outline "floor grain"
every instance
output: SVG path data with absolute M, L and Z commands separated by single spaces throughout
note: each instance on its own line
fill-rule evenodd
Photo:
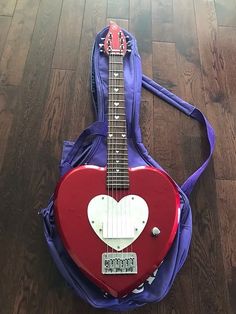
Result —
M 217 140 L 214 156 L 206 172 L 200 179 L 191 197 L 193 220 L 193 236 L 188 259 L 176 279 L 171 291 L 162 302 L 145 306 L 131 313 L 166 314 L 172 313 L 187 314 L 236 314 L 235 292 L 236 286 L 235 226 L 236 190 L 236 119 L 235 94 L 236 73 L 235 60 L 236 18 L 236 0 L 225 1 L 221 0 L 141 0 L 105 0 L 99 1 L 85 0 L 0 0 L 0 189 L 1 193 L 0 212 L 0 267 L 1 271 L 0 292 L 0 314 L 50 314 L 103 313 L 110 314 L 115 312 L 93 309 L 82 301 L 68 288 L 51 259 L 44 240 L 41 221 L 36 210 L 45 206 L 59 177 L 58 166 L 63 139 L 74 140 L 83 129 L 94 120 L 90 88 L 90 57 L 94 37 L 112 18 L 135 35 L 142 60 L 143 72 L 171 91 L 200 108 L 207 116 L 215 128 Z M 150 152 L 180 185 L 203 162 L 209 152 L 204 131 L 201 126 L 144 90 L 142 96 L 140 121 L 144 143 Z

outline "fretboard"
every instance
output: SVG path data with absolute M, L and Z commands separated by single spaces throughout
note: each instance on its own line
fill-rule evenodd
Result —
M 107 168 L 107 189 L 127 189 L 129 186 L 128 163 L 127 137 L 126 126 L 126 116 L 125 103 L 124 88 L 123 65 L 123 55 L 111 55 L 109 57 L 109 87 L 108 94 L 108 126 L 107 147 L 108 151 Z

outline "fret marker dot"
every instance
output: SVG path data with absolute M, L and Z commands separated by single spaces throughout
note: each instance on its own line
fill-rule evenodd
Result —
M 115 72 L 114 75 L 116 78 L 118 75 L 118 73 Z
M 119 163 L 119 160 L 116 160 L 116 163 Z
M 126 136 L 126 134 L 122 134 L 122 137 L 125 138 Z
M 115 119 L 118 120 L 119 118 L 119 116 L 115 116 Z
M 119 102 L 114 102 L 115 107 L 116 106 L 119 106 Z
M 109 134 L 109 137 L 112 137 L 113 135 L 114 134 Z
M 116 172 L 119 172 L 119 169 L 116 169 Z
M 117 92 L 119 91 L 119 88 L 114 88 L 114 91 Z
M 117 155 L 119 152 L 119 150 L 116 150 Z

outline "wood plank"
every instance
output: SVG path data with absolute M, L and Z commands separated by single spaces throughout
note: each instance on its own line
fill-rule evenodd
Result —
M 212 1 L 206 1 L 200 0 L 195 2 L 195 6 L 197 26 L 200 53 L 205 97 L 208 117 L 215 128 L 217 139 L 217 143 L 214 158 L 216 177 L 220 179 L 232 179 L 236 178 L 236 167 L 234 166 L 236 162 L 236 153 L 234 148 L 236 143 L 235 122 L 230 111 L 229 101 L 227 88 L 226 75 L 224 67 L 224 58 L 219 48 L 218 30 L 217 27 L 215 9 L 214 5 Z
M 3 301 L 2 305 L 6 313 L 32 313 L 41 311 L 42 300 L 43 296 L 36 298 L 40 275 L 47 269 L 43 261 L 39 259 L 39 252 L 46 251 L 45 244 L 42 238 L 42 227 L 39 223 L 34 205 L 38 203 L 38 195 L 34 195 L 36 181 L 31 185 L 34 166 L 40 158 L 37 153 L 38 138 L 43 109 L 50 71 L 62 2 L 61 0 L 52 1 L 48 0 L 41 0 L 31 45 L 26 63 L 23 80 L 19 94 L 13 123 L 10 135 L 12 141 L 8 143 L 5 154 L 10 157 L 5 159 L 3 165 L 4 171 L 0 185 L 4 195 L 1 208 L 1 219 L 7 227 L 4 238 L 0 240 L 6 251 L 0 260 L 1 269 L 4 270 L 4 277 L 0 284 L 0 292 Z M 11 281 L 11 284 L 6 287 L 4 282 Z M 40 171 L 39 176 L 44 176 Z M 14 194 L 14 198 L 8 197 Z M 14 215 L 9 214 L 14 211 Z
M 84 15 L 84 21 L 82 29 L 81 39 L 78 56 L 78 62 L 76 71 L 75 90 L 74 99 L 71 105 L 72 107 L 72 114 L 70 123 L 69 138 L 74 139 L 78 136 L 83 129 L 94 120 L 94 118 L 91 100 L 90 82 L 91 68 L 90 57 L 95 36 L 105 26 L 106 20 L 106 0 L 103 0 L 95 3 L 91 0 L 87 0 L 86 3 Z
M 45 111 L 45 126 L 41 132 L 44 143 L 40 150 L 42 155 L 48 145 L 49 138 L 53 143 L 50 156 L 51 164 L 48 163 L 46 172 L 52 183 L 44 185 L 44 179 L 37 175 L 41 183 L 42 189 L 41 194 L 34 198 L 36 199 L 41 195 L 49 195 L 48 190 L 52 192 L 55 187 L 56 179 L 59 173 L 55 169 L 58 162 L 58 158 L 53 158 L 58 152 L 61 144 L 58 138 L 63 134 L 67 133 L 69 139 L 75 139 L 83 128 L 93 120 L 93 116 L 90 87 L 90 56 L 94 39 L 97 33 L 104 27 L 106 19 L 106 1 L 100 1 L 95 4 L 93 0 L 88 0 L 85 7 L 84 18 L 78 55 L 77 68 L 75 73 L 71 79 L 71 84 L 65 82 L 68 90 L 70 84 L 74 85 L 65 97 L 66 105 L 61 106 L 58 112 L 58 116 L 55 121 L 55 130 L 51 123 L 52 119 L 46 117 L 48 112 L 50 117 L 54 119 L 53 114 L 55 110 L 51 109 L 53 99 L 57 99 L 58 92 L 54 91 L 53 86 L 57 86 L 58 91 L 62 89 L 60 82 L 63 76 L 60 75 L 61 79 L 56 75 L 54 81 L 51 86 L 52 94 L 48 99 L 48 110 Z M 50 289 L 50 293 L 45 295 L 44 313 L 51 313 L 52 309 L 56 313 L 71 313 L 75 312 L 86 313 L 93 313 L 94 311 L 91 307 L 83 302 L 77 297 L 67 288 L 63 279 L 58 275 L 54 264 L 52 269 L 48 272 L 41 283 L 43 289 Z M 45 155 L 45 159 L 40 162 L 42 166 L 46 164 L 48 159 Z M 69 126 L 63 131 L 59 130 L 62 124 Z M 42 201 L 45 200 L 45 197 L 41 197 Z M 61 119 L 59 123 L 58 119 Z
M 220 0 L 215 0 L 215 4 L 217 17 L 217 21 L 218 25 L 223 26 L 236 26 L 236 1 L 234 0 L 226 0 L 228 1 Z
M 40 141 L 38 144 L 38 154 L 44 157 L 44 160 L 53 160 L 53 163 L 57 158 L 59 160 L 62 148 L 62 144 L 65 136 L 68 130 L 69 126 L 67 122 L 70 120 L 70 104 L 72 99 L 74 88 L 74 84 L 75 72 L 70 70 L 65 70 L 53 69 L 51 73 L 49 91 L 45 105 L 43 115 L 39 137 Z M 56 169 L 53 171 L 49 169 L 46 171 L 55 173 L 57 169 L 57 164 L 55 163 Z M 44 164 L 47 166 L 50 164 L 46 163 Z M 47 179 L 52 180 L 51 177 Z M 47 147 L 50 150 L 46 150 Z M 55 184 L 55 180 L 53 183 Z
M 153 0 L 152 3 L 152 35 L 153 41 L 155 41 L 174 42 L 174 38 L 173 33 L 174 35 L 173 22 L 173 0 Z
M 12 16 L 14 12 L 15 7 L 17 0 L 0 0 L 0 15 L 8 16 Z
M 45 101 L 37 144 L 36 151 L 36 159 L 32 167 L 32 173 L 30 177 L 31 194 L 34 208 L 42 208 L 46 203 L 49 196 L 53 192 L 59 177 L 58 166 L 61 154 L 63 142 L 66 138 L 66 135 L 68 131 L 71 111 L 70 106 L 73 97 L 75 72 L 70 70 L 64 70 L 52 69 L 49 86 L 49 91 Z M 42 238 L 42 232 L 40 232 L 41 224 L 37 225 L 38 239 L 34 235 L 33 239 L 39 248 L 37 255 L 38 263 L 35 264 L 31 271 L 40 273 L 43 271 L 44 275 L 37 279 L 37 275 L 33 276 L 39 286 L 41 291 L 48 291 L 40 294 L 44 299 L 41 305 L 40 311 L 44 313 L 62 313 L 67 310 L 71 291 L 67 289 L 65 283 L 57 272 L 55 265 L 48 254 L 47 248 Z M 65 300 L 63 297 L 64 307 L 60 299 L 59 294 L 65 295 Z M 19 295 L 14 304 L 18 309 Z M 36 303 L 36 309 L 40 304 L 40 299 Z M 30 312 L 34 312 L 31 304 Z
M 218 219 L 220 227 L 221 242 L 222 252 L 224 263 L 224 268 L 226 276 L 229 299 L 230 310 L 229 313 L 235 313 L 236 311 L 235 288 L 236 290 L 236 246 L 235 242 L 236 234 L 236 197 L 235 193 L 236 189 L 236 181 L 224 180 L 217 180 L 216 183 L 217 198 L 218 202 L 217 204 L 218 212 Z
M 0 16 L 0 60 L 1 58 L 2 52 L 4 47 L 6 38 L 7 36 L 11 21 L 11 17 L 4 16 Z
M 185 178 L 183 169 L 185 168 L 184 159 L 184 155 L 182 147 L 183 135 L 181 131 L 180 117 L 181 113 L 177 110 L 157 97 L 154 97 L 154 149 L 156 159 L 175 180 L 182 183 Z M 154 79 L 160 84 L 177 94 L 179 89 L 177 72 L 175 43 L 155 42 L 153 44 L 153 67 Z M 158 304 L 158 313 L 170 313 L 173 309 L 177 313 L 184 313 L 185 309 L 184 304 L 179 301 L 179 292 L 181 289 L 181 294 L 185 301 L 185 305 L 188 309 L 193 307 L 193 302 L 191 274 L 191 260 L 189 258 L 180 275 L 176 280 L 174 285 L 167 297 L 166 303 L 162 303 Z
M 142 68 L 143 73 L 151 77 L 153 76 L 152 65 L 152 40 L 151 36 L 152 32 L 152 27 L 150 19 L 151 11 L 151 1 L 140 1 L 138 7 L 136 1 L 130 1 L 130 21 L 131 25 L 130 30 L 137 40 L 137 43 L 140 55 L 141 56 Z M 149 152 L 153 154 L 154 149 L 153 142 L 154 138 L 153 131 L 153 95 L 149 92 L 142 88 L 142 95 L 140 111 L 140 125 L 144 144 Z
M 108 16 L 112 18 L 124 19 L 128 19 L 129 17 L 129 1 L 125 0 L 118 0 L 120 1 L 112 0 L 108 0 L 107 15 Z
M 94 314 L 94 309 L 84 302 L 69 289 L 53 263 L 43 238 L 41 221 L 37 215 L 37 209 L 45 205 L 59 176 L 58 165 L 63 139 L 74 139 L 84 127 L 93 121 L 90 86 L 90 54 L 94 37 L 106 24 L 106 18 L 115 19 L 106 13 L 107 1 L 86 1 L 85 12 L 71 12 L 71 2 L 78 8 L 82 2 L 71 0 L 41 0 L 34 31 L 29 38 L 28 56 L 25 62 L 23 78 L 19 86 L 0 86 L 0 164 L 1 178 L 0 183 L 1 197 L 0 216 L 0 267 L 1 271 L 0 292 L 1 309 L 6 313 L 31 313 L 60 314 L 79 313 Z M 131 0 L 129 16 L 116 19 L 126 29 L 128 24 L 138 40 L 144 73 L 202 109 L 215 127 L 217 135 L 217 144 L 214 159 L 199 182 L 191 197 L 193 220 L 193 236 L 190 253 L 187 261 L 164 300 L 126 313 L 202 313 L 236 313 L 235 296 L 235 192 L 236 131 L 235 82 L 235 27 L 233 0 L 188 0 L 173 0 L 173 14 L 170 9 L 171 1 L 141 1 Z M 208 147 L 201 129 L 174 108 L 156 98 L 154 108 L 152 95 L 145 91 L 142 95 L 141 124 L 145 143 L 152 155 L 158 160 L 162 156 L 162 165 L 168 165 L 174 178 L 181 182 L 183 178 L 197 168 L 207 155 Z M 11 20 L 11 16 L 0 16 L 0 54 L 3 47 Z M 77 71 L 55 69 L 51 70 L 55 44 L 57 44 L 54 60 L 66 68 L 67 64 L 65 41 L 72 50 L 68 63 Z M 83 17 L 81 36 L 71 28 L 70 20 L 66 21 L 66 12 L 75 26 L 75 15 Z M 159 5 L 160 9 L 157 13 L 166 12 L 156 23 L 151 22 L 152 8 Z M 9 15 L 13 14 L 12 4 L 15 0 L 0 0 L 0 15 L 4 3 Z M 113 1 L 117 16 L 129 5 L 129 1 L 121 5 L 121 1 Z M 157 30 L 160 42 L 154 42 L 152 51 L 152 30 L 158 23 L 162 26 Z M 64 20 L 60 22 L 61 32 L 56 38 L 63 1 Z M 29 22 L 28 14 L 21 20 L 26 26 Z M 79 42 L 73 44 L 71 37 L 77 37 Z M 28 30 L 20 35 L 23 41 Z M 14 29 L 18 34 L 20 25 Z M 16 42 L 14 48 L 19 49 Z M 104 311 L 109 314 L 114 311 Z M 195 17 L 196 10 L 197 28 Z
M 235 104 L 236 100 L 236 93 L 235 89 L 236 83 L 236 73 L 234 65 L 236 61 L 236 57 L 235 53 L 236 49 L 236 29 L 232 27 L 219 27 L 219 45 L 222 52 L 224 64 L 224 69 L 226 77 L 226 86 L 228 94 L 230 110 L 235 118 L 235 122 L 236 120 L 236 108 Z
M 0 159 L 0 173 L 5 155 L 6 147 L 9 140 L 9 136 L 12 125 L 12 123 L 16 106 L 17 95 L 18 89 L 14 87 L 10 86 L 6 86 L 8 87 L 0 87 L 0 152 L 1 150 Z
M 57 38 L 52 67 L 62 69 L 70 69 L 74 70 L 76 69 L 81 32 L 83 17 L 85 2 L 85 0 L 68 0 L 63 3 L 63 6 L 60 21 Z
M 227 294 L 227 290 L 223 265 L 222 249 L 220 239 L 220 228 L 217 216 L 217 200 L 213 162 L 211 162 L 206 171 L 202 176 L 194 190 L 191 199 L 193 219 L 193 233 L 191 245 L 191 253 L 192 269 L 191 274 L 192 278 L 193 302 L 192 312 L 205 314 L 210 313 L 228 313 Z M 189 171 L 196 169 L 199 165 L 200 161 L 204 159 L 207 148 L 199 137 L 185 136 L 183 146 L 186 153 L 184 156 L 185 162 L 185 168 Z M 188 154 L 192 157 L 190 161 Z M 201 147 L 204 149 L 199 149 Z
M 157 159 L 164 168 L 180 183 L 183 181 L 183 167 L 181 153 L 181 144 L 182 134 L 180 130 L 181 125 L 180 118 L 181 113 L 170 105 L 155 97 L 154 100 L 154 122 L 155 120 L 154 129 L 154 142 L 155 140 L 154 148 L 157 155 Z M 175 43 L 167 43 L 153 42 L 153 76 L 156 81 L 164 87 L 176 94 L 179 94 L 178 89 L 178 78 L 175 53 Z
M 7 38 L 3 52 L 1 61 L 0 66 L 0 83 L 8 85 L 19 85 L 21 81 L 22 77 L 27 56 L 29 49 L 37 12 L 40 0 L 33 0 L 29 2 L 28 0 L 19 0 L 17 4 L 10 29 Z
M 197 34 L 194 8 L 193 1 L 185 0 L 179 0 L 181 1 L 173 0 L 174 24 L 174 34 L 176 45 L 176 54 L 180 97 L 197 107 L 201 110 L 205 111 L 205 100 L 203 90 L 202 76 Z M 190 134 L 197 136 L 201 134 L 201 127 L 199 123 L 187 118 L 183 115 L 181 115 L 181 121 L 182 125 L 181 127 L 183 134 Z

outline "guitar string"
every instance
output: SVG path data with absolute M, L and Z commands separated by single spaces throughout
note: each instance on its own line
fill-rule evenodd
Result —
M 111 97 L 110 106 L 110 110 L 111 108 L 109 115 L 111 125 L 109 136 L 109 140 L 110 152 L 111 154 L 114 150 L 114 145 L 112 137 L 114 136 L 113 131 L 114 133 L 114 124 L 115 122 L 113 118 L 114 116 L 114 108 L 113 106 L 114 96 L 112 87 L 113 83 L 114 69 L 113 56 L 111 53 L 110 58 L 111 71 L 110 90 Z M 114 193 L 114 182 L 113 177 L 112 160 L 112 156 L 110 153 L 109 166 L 109 175 L 111 179 L 111 192 L 112 196 L 110 210 L 110 223 L 108 227 L 109 229 L 110 227 L 109 233 L 110 231 L 112 235 L 113 233 L 113 213 Z M 112 254 L 113 252 L 113 245 L 111 248 Z M 111 134 L 113 135 L 110 136 L 110 133 Z
M 119 151 L 119 155 L 117 159 L 118 160 L 119 160 L 118 166 L 120 170 L 119 182 L 120 182 L 121 174 L 123 175 L 123 171 L 122 166 L 120 163 L 120 158 L 121 154 Z M 120 221 L 122 225 L 123 223 L 123 213 L 122 202 L 119 209 L 119 211 L 118 215 L 120 215 Z M 119 201 L 121 199 L 122 187 L 122 179 L 120 185 L 119 183 L 118 197 Z M 119 64 L 117 63 L 117 67 L 120 79 L 121 78 L 122 78 L 122 70 Z M 117 97 L 119 105 L 117 107 L 117 112 L 120 105 L 120 97 L 122 97 L 122 95 L 118 95 Z M 124 230 L 120 230 L 121 228 L 123 226 L 118 226 L 116 227 L 120 227 L 120 229 L 118 229 L 120 233 L 122 238 L 124 233 L 122 231 Z M 117 62 L 119 62 L 120 61 L 120 57 L 118 55 Z M 122 125 L 121 132 L 121 136 L 122 138 L 123 127 Z M 122 250 L 122 260 L 124 259 L 123 254 L 123 247 Z M 117 144 L 117 150 L 121 151 L 120 150 L 120 146 L 119 148 Z M 117 79 L 115 85 L 118 85 L 117 82 L 118 84 Z M 118 136 L 118 134 L 117 133 L 116 140 Z M 121 84 L 119 85 L 122 85 L 122 81 Z M 118 141 L 121 142 L 122 144 L 122 141 Z M 117 114 L 118 115 L 121 113 Z M 122 121 L 121 123 L 123 123 Z M 117 181 L 118 183 L 118 180 Z
M 118 88 L 118 83 L 116 77 L 114 79 L 114 71 L 116 59 L 114 55 L 110 55 L 111 78 L 109 79 L 111 100 L 108 98 L 109 104 L 109 110 L 108 112 L 109 118 L 111 117 L 109 125 L 109 134 L 113 134 L 113 140 L 110 136 L 109 147 L 109 157 L 108 162 L 109 166 L 108 187 L 108 196 L 111 190 L 111 197 L 119 200 L 121 196 L 124 191 L 126 185 L 127 175 L 128 169 L 126 169 L 129 160 L 123 160 L 124 159 L 128 158 L 128 151 L 123 151 L 123 157 L 122 164 L 120 158 L 120 154 L 115 153 L 120 150 L 118 146 L 119 145 L 117 135 L 114 142 L 115 116 L 119 116 L 118 107 L 119 106 L 115 107 L 114 102 L 114 98 L 117 96 L 113 93 L 114 88 Z M 127 234 L 128 230 L 127 226 L 130 219 L 131 198 L 128 198 L 121 207 L 121 212 L 118 214 L 116 209 L 116 214 L 124 215 L 125 221 L 125 233 Z M 125 130 L 121 134 L 123 140 L 123 144 L 126 144 L 125 147 L 127 150 L 127 138 L 126 119 L 121 130 Z M 112 205 L 112 212 L 110 213 L 111 204 L 109 204 L 109 215 L 112 215 L 112 235 L 114 238 L 114 232 L 113 227 L 114 221 L 113 222 L 114 209 Z M 123 233 L 123 225 L 119 227 L 117 224 L 116 229 L 116 233 Z M 119 164 L 117 168 L 114 167 L 114 163 L 117 166 L 116 160 L 119 160 Z M 119 169 L 122 175 L 121 177 L 115 169 Z M 123 222 L 123 220 L 116 219 L 116 223 Z M 122 90 L 124 96 L 124 81 L 123 83 Z M 123 73 L 122 69 L 122 71 L 119 67 L 119 73 Z M 117 98 L 116 101 L 120 103 L 120 99 Z M 117 159 L 112 157 L 118 155 L 119 155 Z M 107 234 L 109 230 L 109 224 L 107 227 Z M 122 134 L 125 134 L 125 138 L 123 138 Z M 130 194 L 130 190 L 128 193 L 123 193 L 124 194 Z M 123 99 L 123 103 L 125 104 L 125 99 Z M 129 251 L 129 245 L 126 250 Z M 132 249 L 132 243 L 130 247 Z M 115 177 L 114 174 L 114 169 L 115 171 Z M 120 182 L 118 185 L 118 181 Z M 123 68 L 123 61 L 122 66 Z M 107 221 L 108 224 L 108 218 Z M 113 253 L 113 247 L 112 250 Z M 122 251 L 123 254 L 123 248 Z
M 112 69 L 113 67 L 112 76 L 112 107 L 113 111 L 112 116 L 113 125 L 112 132 L 113 136 L 112 143 L 113 150 L 111 151 L 115 151 L 116 147 L 116 143 L 114 141 L 114 135 L 116 115 L 114 103 L 115 99 L 114 89 L 113 85 L 114 80 L 115 70 L 114 56 L 112 53 Z M 114 240 L 114 206 L 112 209 L 112 237 Z M 112 157 L 111 168 L 112 166 L 112 186 L 114 183 L 113 179 L 114 177 L 114 162 Z M 116 198 L 116 186 L 114 186 L 114 194 L 113 196 L 115 200 Z M 112 250 L 113 252 L 113 247 Z
M 114 74 L 113 81 L 114 79 L 113 90 L 115 93 L 114 92 L 115 97 L 114 97 L 115 99 L 113 103 L 112 104 L 114 109 L 114 113 L 115 117 L 118 117 L 117 108 L 114 104 L 115 101 L 117 101 L 117 97 L 115 94 L 116 93 L 115 88 L 117 88 L 116 86 L 116 82 L 117 82 L 115 74 Z M 113 171 L 115 170 L 115 197 L 117 201 L 117 188 L 118 168 L 115 160 L 115 164 L 114 162 L 114 159 L 113 162 L 113 166 L 112 164 L 113 170 Z M 118 148 L 117 143 L 117 129 L 118 119 L 120 118 L 115 118 L 117 122 L 116 123 L 115 130 L 112 131 L 115 131 L 114 146 L 115 144 L 115 150 L 116 152 Z M 113 73 L 117 73 L 116 71 L 117 69 L 115 64 L 116 60 L 116 56 L 114 54 L 113 58 L 113 62 L 115 70 L 115 72 Z M 116 221 L 115 228 L 117 228 L 117 219 Z M 115 211 L 116 213 L 117 216 L 117 207 Z M 115 165 L 115 169 L 114 169 L 114 165 Z M 117 229 L 116 230 L 117 232 Z M 116 248 L 117 250 L 117 247 Z
M 107 215 L 106 220 L 107 218 L 106 227 L 106 236 L 108 239 L 108 230 L 109 222 L 108 224 L 109 218 L 109 209 L 110 201 L 109 203 L 110 197 L 110 191 L 109 168 L 109 160 L 110 156 L 109 152 L 110 148 L 109 138 L 110 126 L 109 116 L 110 112 L 110 106 L 109 97 L 108 100 L 108 119 L 109 123 L 108 127 L 107 144 L 107 175 L 106 179 L 108 199 L 107 197 Z M 108 94 L 110 90 L 110 74 L 108 77 Z M 110 73 L 110 58 L 109 56 L 108 69 L 108 73 Z M 107 254 L 109 249 L 107 243 Z
M 113 56 L 111 53 L 111 64 L 112 70 L 111 75 L 112 73 L 111 85 L 111 89 L 110 87 L 111 93 L 111 102 L 112 114 L 109 116 L 113 118 L 111 119 L 112 123 L 112 127 L 111 132 L 112 136 L 110 138 L 112 150 L 111 148 L 111 152 L 115 151 L 114 150 L 114 142 L 112 138 L 114 136 L 113 132 L 114 132 L 115 119 L 114 118 L 114 107 L 113 105 L 114 99 L 113 86 L 112 88 L 113 83 L 114 73 L 114 63 Z M 111 164 L 110 168 L 112 181 L 112 205 L 114 204 L 114 192 L 115 194 L 114 187 L 113 169 L 113 168 Z M 112 213 L 111 220 L 112 221 L 111 228 L 112 238 L 113 236 L 113 214 L 114 210 L 113 206 L 110 207 L 112 207 L 111 209 Z M 112 245 L 112 254 L 114 249 Z M 112 164 L 112 162 L 110 163 Z

